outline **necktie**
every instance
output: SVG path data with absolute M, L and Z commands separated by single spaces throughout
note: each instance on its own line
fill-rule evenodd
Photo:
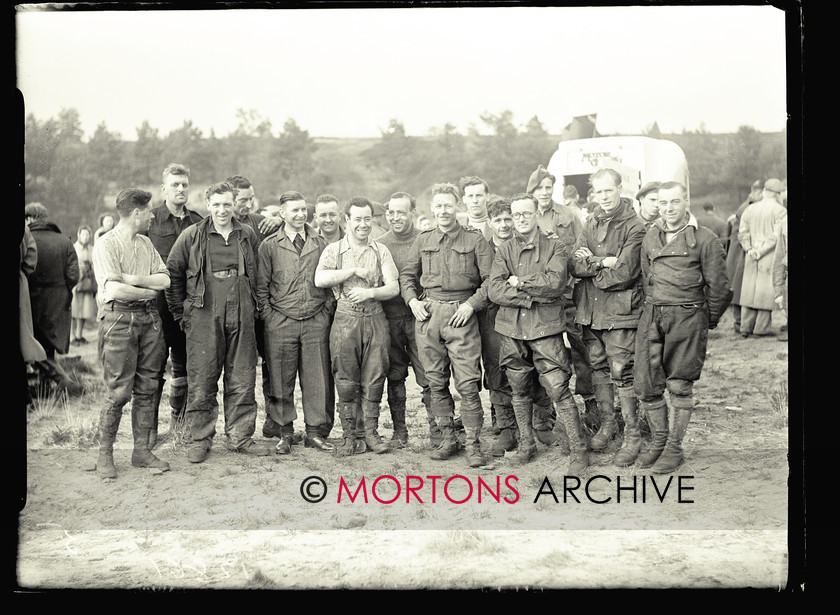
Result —
M 301 254 L 304 243 L 304 241 L 302 237 L 298 234 L 296 234 L 293 243 L 299 255 Z

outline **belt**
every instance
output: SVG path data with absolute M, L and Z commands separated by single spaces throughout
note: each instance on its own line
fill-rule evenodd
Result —
M 238 276 L 238 268 L 231 268 L 225 270 L 217 271 L 213 271 L 212 274 L 215 277 L 221 279 L 225 279 Z
M 354 304 L 342 297 L 337 303 L 336 311 L 351 314 L 373 315 L 381 313 L 384 313 L 380 301 L 370 305 L 362 305 Z
M 141 301 L 129 302 L 114 300 L 108 304 L 108 309 L 112 311 L 138 312 L 151 311 L 156 309 L 156 305 L 154 301 Z

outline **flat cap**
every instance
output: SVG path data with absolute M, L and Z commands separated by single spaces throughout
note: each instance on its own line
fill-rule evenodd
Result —
M 763 186 L 761 180 L 759 179 L 760 180 L 755 180 L 751 185 L 751 190 L 761 190 Z
M 769 178 L 764 184 L 764 190 L 771 191 L 780 194 L 784 190 L 784 186 L 780 180 L 776 178 Z
M 644 184 L 635 196 L 636 200 L 640 200 L 646 195 L 651 192 L 656 191 L 660 188 L 662 182 L 655 181 Z

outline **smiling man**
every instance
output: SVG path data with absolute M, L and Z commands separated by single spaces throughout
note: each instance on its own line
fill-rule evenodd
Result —
M 345 234 L 340 224 L 339 217 L 339 209 L 338 198 L 330 194 L 323 194 L 317 197 L 315 205 L 315 216 L 314 220 L 318 227 L 320 235 L 330 244 L 339 241 Z
M 690 211 L 686 188 L 678 182 L 664 182 L 658 190 L 659 217 L 647 232 L 641 247 L 641 268 L 646 298 L 638 328 L 635 363 L 635 389 L 651 425 L 652 439 L 648 447 L 639 457 L 638 465 L 656 474 L 672 472 L 683 463 L 682 442 L 694 407 L 693 384 L 700 377 L 706 354 L 708 330 L 714 329 L 733 298 L 726 270 L 726 259 L 722 244 L 711 230 L 699 225 Z M 664 396 L 665 389 L 669 392 L 672 411 L 670 415 Z
M 332 451 L 334 446 L 325 439 L 333 420 L 328 411 L 335 409 L 334 388 L 330 366 L 329 335 L 333 299 L 330 291 L 315 286 L 315 272 L 321 255 L 328 242 L 306 223 L 308 212 L 304 195 L 295 191 L 289 191 L 280 196 L 282 223 L 278 231 L 262 242 L 258 249 L 258 270 L 256 293 L 260 316 L 263 323 L 266 370 L 270 375 L 266 398 L 266 418 L 278 426 L 280 440 L 275 449 L 278 454 L 290 454 L 294 432 L 293 422 L 297 417 L 294 400 L 296 381 L 300 380 L 305 428 L 304 445 L 322 451 Z
M 190 440 L 187 457 L 190 462 L 202 463 L 210 453 L 218 414 L 218 380 L 224 371 L 225 446 L 230 450 L 253 455 L 268 455 L 270 450 L 253 441 L 257 411 L 254 388 L 257 356 L 254 321 L 256 308 L 253 286 L 257 278 L 256 254 L 257 238 L 253 230 L 234 218 L 236 188 L 225 182 L 210 185 L 205 194 L 205 202 L 210 215 L 181 234 L 173 247 L 167 262 L 172 284 L 165 294 L 173 316 L 186 333 L 190 395 L 186 413 L 186 423 Z
M 407 262 L 400 274 L 401 295 L 416 319 L 415 332 L 419 353 L 429 382 L 432 410 L 443 435 L 441 444 L 431 452 L 431 459 L 446 460 L 457 453 L 459 445 L 455 435 L 454 414 L 454 401 L 449 390 L 450 373 L 454 376 L 455 388 L 461 396 L 461 415 L 466 433 L 466 447 L 469 467 L 479 467 L 485 463 L 480 447 L 480 431 L 483 424 L 483 411 L 479 394 L 481 377 L 481 342 L 476 312 L 487 306 L 487 282 L 493 258 L 490 246 L 478 230 L 462 227 L 456 219 L 460 198 L 458 187 L 448 182 L 433 185 L 431 209 L 437 227 L 419 234 L 413 245 Z
M 353 197 L 345 204 L 344 213 L 348 234 L 336 243 L 330 244 L 323 251 L 315 273 L 315 285 L 320 288 L 332 288 L 337 301 L 336 311 L 330 331 L 330 351 L 332 368 L 339 400 L 339 409 L 344 441 L 335 453 L 343 457 L 365 451 L 355 443 L 360 436 L 366 447 L 378 454 L 389 451 L 378 432 L 380 404 L 389 367 L 389 329 L 382 302 L 399 295 L 399 275 L 390 252 L 386 246 L 370 238 L 373 215 L 373 203 L 364 197 Z
M 554 235 L 550 237 L 539 229 L 537 216 L 538 200 L 532 195 L 523 193 L 511 197 L 510 211 L 515 227 L 515 235 L 497 249 L 490 278 L 489 296 L 492 302 L 500 306 L 495 322 L 495 329 L 501 336 L 500 361 L 512 391 L 512 403 L 519 431 L 519 446 L 514 458 L 521 463 L 528 463 L 537 451 L 532 426 L 534 417 L 532 401 L 536 396 L 539 379 L 555 406 L 569 439 L 571 454 L 568 475 L 579 475 L 588 465 L 588 452 L 580 431 L 580 414 L 568 385 L 572 372 L 562 335 L 566 328 L 564 319 L 556 316 L 562 313 L 562 297 L 568 277 L 566 249 Z

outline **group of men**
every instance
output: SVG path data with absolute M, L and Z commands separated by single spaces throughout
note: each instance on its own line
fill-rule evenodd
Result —
M 389 229 L 378 234 L 376 203 L 354 196 L 340 208 L 337 197 L 322 195 L 311 213 L 301 192 L 289 191 L 279 197 L 279 218 L 252 215 L 253 185 L 240 175 L 209 186 L 205 193 L 206 219 L 186 208 L 190 170 L 173 163 L 163 172 L 163 204 L 152 211 L 150 192 L 127 188 L 116 197 L 120 222 L 95 244 L 93 259 L 100 295 L 100 354 L 111 395 L 100 417 L 101 444 L 96 469 L 103 478 L 116 477 L 112 447 L 123 405 L 132 399 L 133 466 L 168 470 L 170 465 L 153 454 L 167 359 L 171 360 L 171 432 L 183 423 L 189 462 L 201 463 L 210 455 L 218 416 L 218 378 L 223 377 L 225 447 L 247 455 L 268 455 L 272 451 L 252 439 L 256 429 L 256 367 L 261 356 L 266 417 L 262 435 L 279 439 L 274 452 L 288 455 L 299 441 L 294 433 L 296 381 L 300 383 L 306 446 L 344 457 L 369 451 L 379 454 L 407 444 L 406 385 L 409 365 L 422 392 L 434 460 L 450 459 L 463 449 L 470 468 L 487 464 L 481 441 L 485 414 L 479 391 L 489 389 L 490 415 L 499 435 L 490 452 L 525 464 L 535 457 L 538 441 L 571 456 L 567 474 L 580 475 L 589 464 L 589 450 L 604 450 L 617 432 L 616 393 L 624 423 L 622 444 L 612 461 L 667 474 L 683 463 L 681 442 L 694 406 L 692 389 L 704 362 L 708 329 L 715 327 L 731 298 L 722 242 L 691 215 L 686 188 L 679 183 L 649 184 L 636 197 L 655 203 L 637 213 L 632 200 L 621 196 L 621 175 L 610 169 L 599 169 L 589 179 L 598 206 L 586 220 L 552 198 L 556 178 L 541 166 L 529 178 L 526 191 L 506 198 L 491 194 L 487 182 L 477 176 L 431 186 L 432 227 L 423 231 L 416 227 L 417 200 L 406 192 L 394 192 L 384 209 Z M 581 429 L 581 414 L 570 387 L 571 378 L 588 411 L 601 425 L 589 442 Z M 379 434 L 380 406 L 385 388 L 394 433 L 389 444 Z M 639 402 L 651 423 L 652 441 L 642 453 Z M 341 444 L 328 441 L 337 413 L 342 433 Z M 456 417 L 450 377 L 460 398 L 460 417 Z M 307 222 L 313 212 L 319 229 Z

